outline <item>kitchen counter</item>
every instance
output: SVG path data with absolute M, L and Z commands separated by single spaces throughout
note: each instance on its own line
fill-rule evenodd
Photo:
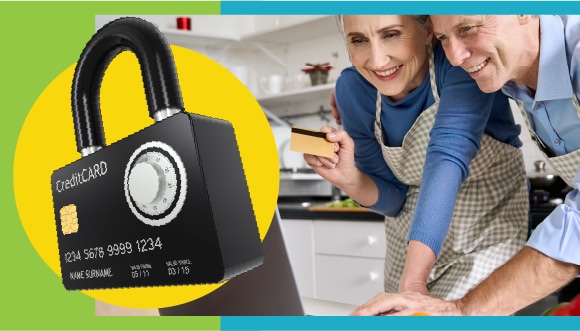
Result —
M 304 311 L 307 316 L 346 316 L 355 310 L 359 306 L 355 305 L 349 304 L 319 299 L 307 297 L 301 297 L 301 301 Z
M 384 220 L 384 216 L 367 210 L 363 208 L 344 208 L 338 207 L 328 208 L 324 208 L 330 200 L 330 198 L 278 198 L 278 208 L 282 219 L 305 219 L 328 220 L 347 220 L 382 221 Z

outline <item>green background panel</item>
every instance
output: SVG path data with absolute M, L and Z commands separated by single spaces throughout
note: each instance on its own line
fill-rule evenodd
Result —
M 20 129 L 30 108 L 46 86 L 65 69 L 77 61 L 81 51 L 94 32 L 95 14 L 219 14 L 219 2 L 0 2 L 0 108 L 3 113 L 0 123 L 1 151 L 0 175 L 1 199 L 0 261 L 0 329 L 215 329 L 219 329 L 219 317 L 175 317 L 171 318 L 131 317 L 95 317 L 94 312 L 94 300 L 79 292 L 67 292 L 63 287 L 60 280 L 45 264 L 37 254 L 25 234 L 16 209 L 12 187 L 13 157 Z M 50 144 L 50 136 L 38 143 L 39 149 Z
M 1 216 L 0 247 L 0 329 L 132 329 L 136 330 L 167 329 L 195 329 L 214 330 L 220 327 L 220 317 L 94 317 L 94 300 L 79 292 L 65 292 L 59 278 L 47 267 L 34 250 L 22 228 L 16 208 L 12 188 L 12 169 L 14 152 L 21 126 L 34 102 L 48 84 L 65 69 L 77 61 L 81 50 L 93 34 L 95 15 L 136 14 L 221 14 L 256 14 L 260 12 L 270 14 L 288 13 L 282 3 L 258 6 L 256 2 L 242 3 L 224 2 L 221 9 L 219 2 L 198 1 L 154 2 L 117 2 L 113 1 L 99 2 L 0 2 L 0 108 L 2 115 L 0 122 L 0 186 L 2 190 L 0 197 Z M 223 327 L 230 330 L 264 328 L 279 329 L 288 328 L 303 329 L 379 329 L 392 328 L 442 329 L 458 320 L 434 317 L 425 319 L 425 325 L 413 324 L 407 327 L 397 323 L 383 324 L 384 320 L 366 319 L 290 318 L 286 320 L 278 318 L 226 318 L 222 319 Z M 460 320 L 459 327 L 467 329 L 483 329 L 577 330 L 578 318 L 566 318 L 555 321 L 548 318 L 481 318 Z M 340 8 L 360 8 L 378 13 L 379 6 L 352 2 L 340 5 L 322 2 L 291 4 L 291 13 L 332 14 Z M 526 3 L 528 11 L 541 12 L 541 8 L 548 8 L 558 13 L 580 13 L 580 2 L 534 2 Z M 514 14 L 523 2 L 511 1 L 507 7 L 505 2 L 485 2 L 486 6 L 475 6 L 478 2 L 460 4 L 474 10 L 493 11 L 501 7 Z M 433 5 L 447 12 L 456 7 L 452 1 L 443 6 L 434 1 Z M 51 143 L 49 136 L 37 143 L 39 149 Z M 401 10 L 414 8 L 410 0 Z M 386 1 L 381 5 L 388 6 Z

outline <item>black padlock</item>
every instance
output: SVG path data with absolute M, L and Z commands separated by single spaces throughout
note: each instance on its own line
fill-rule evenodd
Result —
M 185 112 L 172 53 L 163 35 L 150 23 L 138 18 L 121 18 L 102 27 L 86 45 L 76 66 L 72 88 L 72 107 L 78 150 L 83 158 L 53 172 L 51 180 L 63 285 L 69 290 L 119 288 L 217 283 L 260 265 L 264 258 L 255 216 L 233 127 L 228 121 Z M 100 86 L 107 67 L 114 57 L 124 50 L 130 50 L 137 56 L 141 68 L 150 116 L 155 119 L 155 124 L 105 147 L 99 101 Z

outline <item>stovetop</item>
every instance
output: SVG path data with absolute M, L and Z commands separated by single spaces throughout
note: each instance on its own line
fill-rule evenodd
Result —
M 540 190 L 531 188 L 529 196 L 530 208 L 530 217 L 533 229 L 543 221 L 559 204 L 563 203 L 567 194 L 571 189 L 570 187 L 559 192 L 548 192 L 544 190 Z

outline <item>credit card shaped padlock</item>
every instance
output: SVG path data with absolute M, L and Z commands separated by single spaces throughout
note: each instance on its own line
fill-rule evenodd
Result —
M 171 51 L 164 37 L 152 24 L 137 18 L 122 18 L 107 24 L 94 35 L 85 48 L 76 67 L 73 81 L 72 100 L 77 146 L 83 158 L 53 172 L 51 180 L 62 277 L 65 288 L 72 290 L 184 285 L 217 283 L 258 266 L 263 262 L 263 253 L 255 216 L 233 127 L 227 121 L 184 112 L 175 66 Z M 98 99 L 100 82 L 111 59 L 126 48 L 137 54 L 141 67 L 150 115 L 156 120 L 155 124 L 106 147 Z

